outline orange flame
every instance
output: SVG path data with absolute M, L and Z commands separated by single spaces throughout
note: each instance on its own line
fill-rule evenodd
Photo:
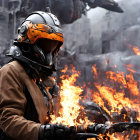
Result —
M 135 47 L 134 45 L 133 50 L 136 55 L 140 55 L 140 50 L 136 45 Z
M 140 55 L 140 50 L 138 46 L 134 46 L 130 44 L 127 44 L 127 45 L 130 49 L 131 47 L 133 51 L 136 55 Z
M 138 110 L 140 106 L 139 105 L 139 101 L 140 95 L 139 93 L 138 82 L 134 80 L 133 74 L 130 74 L 126 75 L 122 72 L 114 73 L 116 72 L 109 71 L 105 73 L 104 77 L 104 81 L 99 81 L 99 77 L 100 79 L 96 69 L 96 78 L 94 75 L 94 77 L 96 81 L 94 84 L 94 87 L 96 87 L 97 91 L 93 91 L 92 97 L 94 102 L 95 102 L 101 106 L 102 106 L 105 111 L 110 114 L 113 112 L 116 112 L 116 110 L 119 114 L 123 107 L 128 107 L 131 109 Z M 95 67 L 93 67 L 93 72 L 95 72 Z M 109 105 L 110 107 L 109 109 L 105 106 Z M 131 99 L 129 98 L 130 96 L 134 98 Z
M 91 97 L 93 102 L 97 103 L 100 106 L 110 115 L 114 112 L 120 113 L 123 108 L 126 107 L 130 110 L 134 110 L 138 112 L 140 107 L 139 100 L 140 97 L 139 92 L 138 82 L 137 81 L 136 82 L 132 73 L 128 74 L 127 75 L 122 72 L 115 72 L 111 71 L 105 72 L 99 72 L 95 65 L 93 66 L 92 67 L 92 72 L 94 73 L 93 77 L 94 81 L 93 85 L 94 89 L 95 90 L 91 89 L 92 96 Z M 65 74 L 61 77 L 61 81 L 60 99 L 60 103 L 62 107 L 59 111 L 59 116 L 52 115 L 51 117 L 52 119 L 51 123 L 55 123 L 53 124 L 59 123 L 70 126 L 76 126 L 81 124 L 86 126 L 87 125 L 92 124 L 95 122 L 90 122 L 86 116 L 81 114 L 84 108 L 80 105 L 79 106 L 79 102 L 82 98 L 82 96 L 83 88 L 77 85 L 76 84 L 77 79 L 80 75 L 80 71 L 76 71 L 74 67 L 72 68 L 70 76 L 66 74 L 68 70 L 68 66 L 66 66 L 64 70 L 61 71 Z M 114 135 L 109 135 L 110 139 L 113 140 L 122 140 L 125 138 L 121 135 L 116 135 L 112 134 Z M 124 119 L 127 117 L 124 113 Z M 140 120 L 140 117 L 139 118 L 136 119 Z M 140 112 L 139 113 L 139 117 L 140 113 Z M 91 140 L 93 139 L 88 139 Z
M 82 94 L 83 90 L 81 87 L 77 86 L 74 85 L 77 79 L 77 77 L 79 77 L 80 72 L 76 71 L 74 67 L 73 67 L 71 72 L 74 73 L 70 76 L 66 75 L 61 76 L 62 82 L 60 94 L 60 101 L 62 108 L 61 110 L 60 108 L 59 115 L 60 115 L 59 117 L 51 116 L 52 118 L 52 123 L 61 123 L 65 125 L 72 126 L 76 126 L 80 124 L 83 124 L 86 119 L 89 124 L 89 122 L 87 118 L 82 119 L 80 117 L 78 121 L 78 117 L 80 113 L 80 109 L 84 108 L 83 107 L 79 105 L 79 102 L 82 97 L 80 95 Z M 68 69 L 67 65 L 63 71 L 65 74 Z

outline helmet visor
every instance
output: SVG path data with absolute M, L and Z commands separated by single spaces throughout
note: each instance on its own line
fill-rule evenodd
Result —
M 52 52 L 53 53 L 57 47 L 59 42 L 54 40 L 46 39 L 39 39 L 36 43 L 39 48 L 41 48 L 43 52 L 47 54 L 48 53 Z

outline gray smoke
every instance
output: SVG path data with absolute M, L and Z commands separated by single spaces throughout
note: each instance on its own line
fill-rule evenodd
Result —
M 64 26 L 65 42 L 63 48 L 63 52 L 67 52 L 68 62 L 66 58 L 61 60 L 60 61 L 64 64 L 71 63 L 75 65 L 84 72 L 83 81 L 89 81 L 91 77 L 90 73 L 91 71 L 91 65 L 95 64 L 99 65 L 101 70 L 107 70 L 117 64 L 117 70 L 115 67 L 114 71 L 122 71 L 127 73 L 126 66 L 125 68 L 124 64 L 132 64 L 135 71 L 139 75 L 140 62 L 139 61 L 140 56 L 135 55 L 135 54 L 132 50 L 133 46 L 138 46 L 140 49 L 140 0 L 120 0 L 119 3 L 125 12 L 122 14 L 112 12 L 99 8 L 94 9 L 89 11 L 87 17 L 84 16 L 80 19 L 72 24 Z M 104 64 L 106 60 L 109 64 Z

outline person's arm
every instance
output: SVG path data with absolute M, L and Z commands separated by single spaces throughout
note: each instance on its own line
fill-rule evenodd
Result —
M 23 118 L 26 105 L 26 98 L 23 92 L 23 83 L 20 81 L 19 74 L 15 68 L 11 65 L 7 64 L 9 65 L 4 66 L 0 71 L 0 127 L 7 135 L 16 140 L 38 140 L 38 136 L 39 130 L 41 124 L 31 121 L 27 120 L 24 117 Z

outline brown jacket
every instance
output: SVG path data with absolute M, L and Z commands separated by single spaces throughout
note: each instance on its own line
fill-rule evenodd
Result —
M 16 61 L 13 61 L 0 69 L 0 127 L 7 135 L 16 140 L 38 140 L 38 134 L 40 126 L 40 125 L 45 123 L 47 108 L 45 103 L 44 98 L 40 90 L 36 84 L 33 80 L 29 78 L 22 66 Z M 24 116 L 27 100 L 23 91 L 24 86 L 26 86 L 32 99 L 38 115 L 40 123 L 37 123 L 33 121 L 29 120 L 27 120 Z

